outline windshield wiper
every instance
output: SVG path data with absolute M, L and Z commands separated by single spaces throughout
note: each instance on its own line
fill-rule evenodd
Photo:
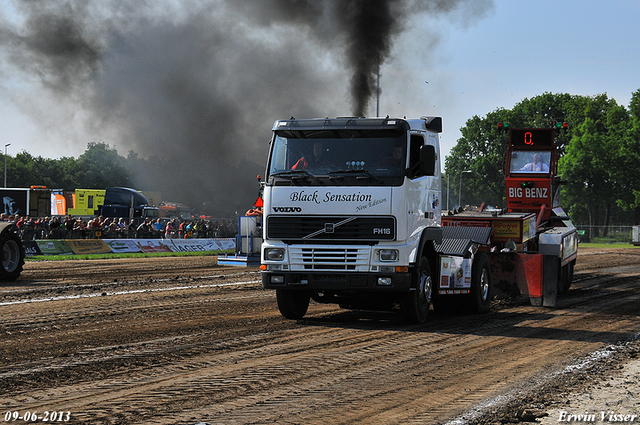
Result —
M 304 180 L 310 179 L 314 180 L 319 183 L 321 182 L 317 177 L 310 173 L 306 170 L 288 170 L 280 172 L 271 174 L 270 176 L 287 178 L 288 177 L 292 180 L 306 179 Z
M 374 175 L 369 171 L 365 169 L 345 169 L 347 170 L 332 171 L 327 174 L 332 175 L 355 174 L 360 174 L 361 176 L 356 177 L 356 179 L 361 178 L 366 176 L 366 178 L 372 179 L 382 184 L 384 182 Z

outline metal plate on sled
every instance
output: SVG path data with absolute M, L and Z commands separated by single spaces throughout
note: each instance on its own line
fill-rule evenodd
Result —
M 489 244 L 490 237 L 493 229 L 489 227 L 473 227 L 451 226 L 442 226 L 443 235 L 442 244 L 435 244 L 435 250 L 446 255 L 464 256 L 468 251 L 471 245 L 475 243 L 484 245 Z

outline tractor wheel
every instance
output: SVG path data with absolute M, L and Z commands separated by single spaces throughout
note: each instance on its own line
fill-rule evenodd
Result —
M 0 236 L 0 249 L 1 257 L 0 280 L 5 281 L 15 281 L 20 275 L 23 269 L 24 264 L 25 252 L 23 244 L 18 235 L 7 228 Z

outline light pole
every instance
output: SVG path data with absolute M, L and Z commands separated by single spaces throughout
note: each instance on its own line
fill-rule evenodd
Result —
M 460 209 L 461 206 L 461 200 L 462 180 L 462 175 L 465 173 L 470 173 L 473 171 L 467 170 L 463 171 L 462 171 L 460 175 L 460 183 L 459 196 L 459 200 L 458 205 Z
M 449 211 L 449 207 L 450 189 L 450 173 L 447 173 L 447 211 Z
M 4 188 L 8 187 L 7 186 L 7 147 L 10 146 L 10 143 L 6 143 L 8 144 L 5 144 L 4 161 L 5 162 L 4 167 Z

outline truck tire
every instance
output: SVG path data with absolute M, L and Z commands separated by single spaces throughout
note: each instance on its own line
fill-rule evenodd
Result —
M 400 306 L 401 312 L 405 320 L 414 323 L 425 323 L 427 319 L 433 296 L 433 280 L 428 259 L 422 256 L 413 278 L 415 282 L 414 288 L 402 298 Z
M 18 235 L 9 229 L 5 229 L 0 236 L 0 251 L 1 255 L 0 280 L 5 281 L 15 281 L 20 275 L 23 269 L 24 264 L 25 252 L 23 244 Z
M 492 290 L 491 285 L 491 277 L 490 262 L 488 256 L 484 253 L 473 260 L 472 271 L 471 292 L 469 300 L 469 311 L 475 313 L 484 313 L 488 312 L 490 307 Z
M 306 291 L 293 290 L 277 289 L 276 294 L 278 308 L 282 316 L 288 319 L 295 320 L 301 320 L 307 312 L 310 301 L 310 293 Z

